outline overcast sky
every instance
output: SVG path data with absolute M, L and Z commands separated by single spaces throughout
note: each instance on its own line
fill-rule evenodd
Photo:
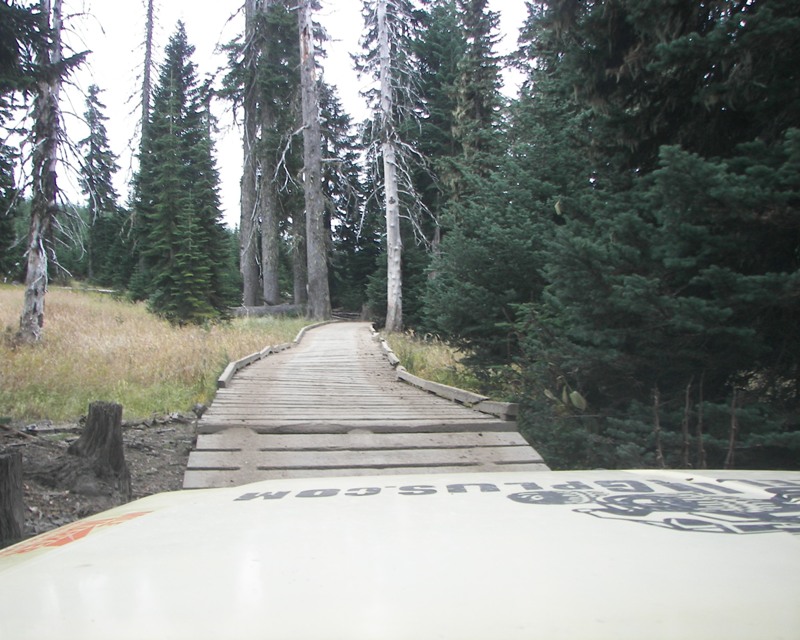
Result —
M 82 114 L 85 110 L 83 91 L 93 82 L 103 91 L 101 99 L 106 106 L 107 126 L 112 151 L 119 156 L 118 188 L 124 203 L 127 199 L 131 165 L 131 148 L 138 116 L 138 101 L 144 32 L 145 0 L 65 0 L 65 10 L 85 14 L 69 22 L 73 32 L 70 38 L 76 45 L 92 51 L 87 68 L 75 77 L 77 88 L 65 91 L 64 112 Z M 217 45 L 231 41 L 243 28 L 243 16 L 238 12 L 243 0 L 157 0 L 156 61 L 160 64 L 164 48 L 179 19 L 185 23 L 189 42 L 196 50 L 194 58 L 200 77 L 213 73 L 226 61 L 215 52 Z M 324 73 L 327 82 L 336 86 L 345 108 L 357 120 L 367 116 L 366 106 L 358 91 L 364 87 L 353 70 L 349 54 L 357 52 L 363 24 L 361 13 L 362 0 L 322 0 L 322 8 L 316 16 L 331 36 Z M 220 171 L 222 208 L 228 225 L 236 225 L 239 214 L 239 182 L 241 171 L 241 136 L 221 104 L 216 111 L 223 131 L 216 143 L 217 162 Z M 491 9 L 501 12 L 501 29 L 505 35 L 501 47 L 502 53 L 513 48 L 526 13 L 524 0 L 490 0 Z M 74 140 L 83 137 L 74 120 L 66 115 L 68 130 Z M 61 179 L 62 187 L 69 192 L 72 188 L 66 179 Z

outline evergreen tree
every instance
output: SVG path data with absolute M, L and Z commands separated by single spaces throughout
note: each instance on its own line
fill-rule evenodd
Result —
M 154 91 L 150 120 L 144 130 L 139 170 L 135 183 L 135 211 L 141 266 L 134 283 L 136 293 L 147 298 L 153 310 L 176 322 L 200 322 L 222 316 L 229 301 L 223 288 L 226 240 L 220 214 L 217 189 L 219 180 L 214 161 L 205 99 L 197 82 L 195 66 L 191 61 L 193 49 L 188 42 L 183 24 L 179 23 L 167 46 L 165 60 L 161 66 L 157 85 Z
M 495 52 L 498 36 L 499 14 L 488 10 L 488 0 L 456 0 L 461 25 L 465 38 L 465 52 L 458 65 L 457 99 L 454 117 L 454 136 L 460 143 L 463 159 L 469 166 L 468 170 L 474 173 L 481 173 L 495 165 L 497 153 L 500 149 L 498 132 L 501 86 L 499 60 Z
M 528 163 L 525 157 L 507 154 L 503 146 L 509 142 L 509 132 L 501 130 L 500 66 L 494 48 L 497 37 L 497 14 L 488 10 L 486 2 L 452 1 L 441 4 L 432 16 L 442 21 L 438 30 L 455 21 L 461 44 L 453 44 L 444 50 L 458 56 L 435 65 L 444 72 L 443 79 L 451 90 L 432 102 L 431 121 L 435 117 L 445 125 L 435 127 L 448 134 L 439 136 L 444 147 L 435 155 L 443 189 L 442 240 L 435 254 L 425 296 L 426 327 L 451 337 L 482 359 L 490 356 L 503 359 L 510 356 L 508 330 L 499 329 L 499 323 L 507 324 L 514 315 L 509 305 L 530 300 L 532 290 L 538 286 L 537 278 L 530 272 L 535 261 L 531 246 L 536 240 L 537 215 L 521 206 L 536 202 L 535 179 L 525 174 Z M 514 151 L 524 149 L 520 143 Z M 535 164 L 532 170 L 542 172 Z
M 117 204 L 118 196 L 112 179 L 118 169 L 115 156 L 109 147 L 105 122 L 107 118 L 103 112 L 105 106 L 100 100 L 100 89 L 95 85 L 90 85 L 86 101 L 85 120 L 89 129 L 87 137 L 78 143 L 83 152 L 80 181 L 82 192 L 87 198 L 88 222 L 87 260 L 87 275 L 89 279 L 105 285 L 113 285 L 126 279 L 121 271 L 126 265 L 131 268 L 128 248 L 123 246 L 123 229 L 124 217 Z
M 14 99 L 14 94 L 32 92 L 35 82 L 35 67 L 34 58 L 36 48 L 42 46 L 38 20 L 33 8 L 21 6 L 7 0 L 0 0 L 0 129 L 4 141 L 10 137 L 10 127 L 17 109 Z M 1 141 L 0 146 L 0 280 L 20 277 L 23 252 L 16 228 L 16 204 L 20 193 L 14 179 L 19 160 L 19 152 L 13 147 Z
M 421 27 L 413 45 L 419 76 L 419 94 L 424 104 L 418 126 L 409 127 L 408 134 L 413 137 L 417 148 L 422 155 L 430 160 L 432 171 L 417 171 L 414 176 L 418 191 L 424 199 L 426 205 L 437 219 L 441 216 L 448 199 L 455 191 L 455 175 L 454 162 L 462 153 L 461 143 L 456 136 L 456 115 L 458 108 L 458 86 L 461 75 L 460 67 L 466 54 L 467 44 L 455 0 L 441 0 L 418 12 Z
M 558 193 L 559 220 L 545 236 L 540 262 L 546 285 L 541 298 L 528 305 L 518 327 L 526 356 L 531 408 L 542 412 L 536 420 L 528 412 L 528 427 L 552 464 L 574 466 L 731 465 L 730 424 L 738 424 L 737 462 L 757 467 L 798 456 L 800 437 L 791 416 L 799 398 L 800 338 L 790 317 L 798 313 L 797 135 L 797 88 L 765 67 L 749 68 L 746 60 L 769 60 L 770 41 L 784 44 L 780 66 L 791 76 L 800 61 L 800 46 L 787 35 L 796 30 L 799 8 L 788 2 L 692 3 L 651 2 L 647 13 L 635 2 L 553 2 L 533 16 L 531 60 L 540 95 L 574 105 L 576 136 L 572 149 L 592 162 L 582 181 Z
M 8 145 L 0 143 L 0 282 L 19 276 L 19 264 L 22 260 L 22 251 L 14 251 L 13 248 L 17 243 L 15 221 L 15 204 L 19 194 L 14 179 L 15 171 L 18 161 L 18 153 Z M 0 129 L 4 129 L 7 122 L 11 116 L 9 105 L 5 96 L 0 93 Z

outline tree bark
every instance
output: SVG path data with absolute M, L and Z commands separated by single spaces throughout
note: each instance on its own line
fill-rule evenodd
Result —
M 18 452 L 0 454 L 0 549 L 23 538 L 24 530 L 24 511 L 22 469 L 22 455 Z
M 277 188 L 275 181 L 275 164 L 262 157 L 263 170 L 259 191 L 262 222 L 261 236 L 262 254 L 263 300 L 267 305 L 276 305 L 280 303 L 280 287 L 279 283 L 280 263 L 279 200 Z M 274 127 L 274 118 L 270 115 L 266 115 L 263 127 L 267 127 L 267 119 Z M 264 108 L 265 113 L 270 111 L 265 105 Z
M 328 274 L 324 200 L 322 190 L 322 140 L 320 126 L 320 115 L 317 85 L 315 51 L 310 0 L 301 0 L 298 9 L 301 55 L 301 82 L 304 148 L 304 191 L 305 203 L 308 281 L 308 316 L 314 319 L 322 320 L 331 318 L 331 307 Z
M 52 41 L 37 54 L 41 76 L 38 83 L 34 107 L 31 216 L 27 248 L 27 263 L 24 304 L 20 319 L 19 340 L 33 344 L 41 339 L 44 324 L 45 298 L 48 282 L 48 252 L 52 251 L 51 241 L 53 221 L 57 212 L 57 153 L 60 134 L 59 105 L 60 77 L 56 69 L 62 58 L 61 34 L 62 26 L 61 0 L 41 0 L 40 5 L 43 31 L 52 31 Z
M 258 9 L 258 0 L 245 0 L 245 44 L 244 55 L 245 81 L 243 99 L 243 172 L 241 181 L 240 220 L 240 270 L 243 281 L 243 306 L 256 306 L 260 303 L 259 295 L 258 236 L 257 194 L 258 168 L 257 146 L 258 128 L 256 67 L 257 53 L 255 38 L 255 22 Z
M 389 332 L 400 332 L 403 327 L 402 292 L 402 241 L 400 231 L 400 207 L 397 168 L 397 153 L 393 119 L 394 105 L 392 83 L 392 65 L 390 39 L 387 9 L 387 0 L 378 0 L 377 14 L 378 20 L 381 126 L 384 175 L 387 257 L 387 308 L 385 328 Z
M 292 227 L 293 231 L 292 238 L 293 287 L 293 301 L 295 305 L 302 306 L 306 305 L 308 298 L 307 257 L 306 230 L 305 221 L 298 217 L 292 220 Z

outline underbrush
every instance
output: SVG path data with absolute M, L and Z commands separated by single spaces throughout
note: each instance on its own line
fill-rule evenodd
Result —
M 149 313 L 143 305 L 115 299 L 105 294 L 51 288 L 46 297 L 45 323 L 42 343 L 32 346 L 16 344 L 13 337 L 17 329 L 24 293 L 22 287 L 0 286 L 0 328 L 6 328 L 0 343 L 0 417 L 16 420 L 34 420 L 71 421 L 84 414 L 90 402 L 101 400 L 123 404 L 126 420 L 188 410 L 197 403 L 208 404 L 213 397 L 217 378 L 228 363 L 273 344 L 289 342 L 308 321 L 302 318 L 253 318 L 200 326 L 177 327 Z

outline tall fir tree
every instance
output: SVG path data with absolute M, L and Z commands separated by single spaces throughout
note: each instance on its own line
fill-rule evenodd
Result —
M 224 287 L 227 241 L 222 224 L 217 190 L 219 179 L 214 160 L 206 101 L 197 80 L 195 64 L 190 60 L 194 50 L 188 42 L 184 25 L 179 22 L 176 31 L 168 43 L 153 96 L 151 115 L 144 132 L 135 185 L 134 203 L 137 240 L 141 257 L 140 270 L 135 279 L 135 293 L 147 300 L 154 311 L 177 323 L 201 322 L 222 316 L 230 300 Z
M 756 467 L 798 458 L 800 436 L 793 414 L 800 392 L 800 336 L 789 318 L 798 312 L 798 242 L 797 85 L 773 73 L 768 61 L 775 43 L 781 43 L 781 73 L 796 74 L 800 51 L 795 37 L 800 10 L 788 2 L 700 3 L 651 2 L 646 13 L 638 2 L 553 2 L 532 14 L 530 62 L 540 95 L 574 105 L 576 135 L 572 150 L 591 162 L 583 180 L 558 194 L 558 222 L 547 233 L 540 261 L 546 285 L 541 297 L 525 307 L 518 329 L 526 355 L 531 409 L 542 413 L 525 421 L 552 464 L 571 466 L 723 465 L 733 463 L 730 424 L 738 424 L 737 464 Z
M 11 138 L 13 123 L 19 107 L 14 98 L 15 94 L 26 94 L 35 88 L 35 50 L 43 45 L 39 21 L 34 8 L 3 0 L 0 4 L 0 130 L 4 141 Z M 0 145 L 0 279 L 20 278 L 23 249 L 13 249 L 19 244 L 16 231 L 15 216 L 20 193 L 14 177 L 20 161 L 19 150 L 3 141 Z
M 126 280 L 132 268 L 130 250 L 126 245 L 123 233 L 125 218 L 118 205 L 118 195 L 113 183 L 114 176 L 118 169 L 115 156 L 110 148 L 105 123 L 107 119 L 104 113 L 105 106 L 100 100 L 100 89 L 95 85 L 90 85 L 86 101 L 85 120 L 89 130 L 87 137 L 77 143 L 82 151 L 80 183 L 82 192 L 87 199 L 88 233 L 87 240 L 87 275 L 90 280 L 109 286 L 117 286 Z

